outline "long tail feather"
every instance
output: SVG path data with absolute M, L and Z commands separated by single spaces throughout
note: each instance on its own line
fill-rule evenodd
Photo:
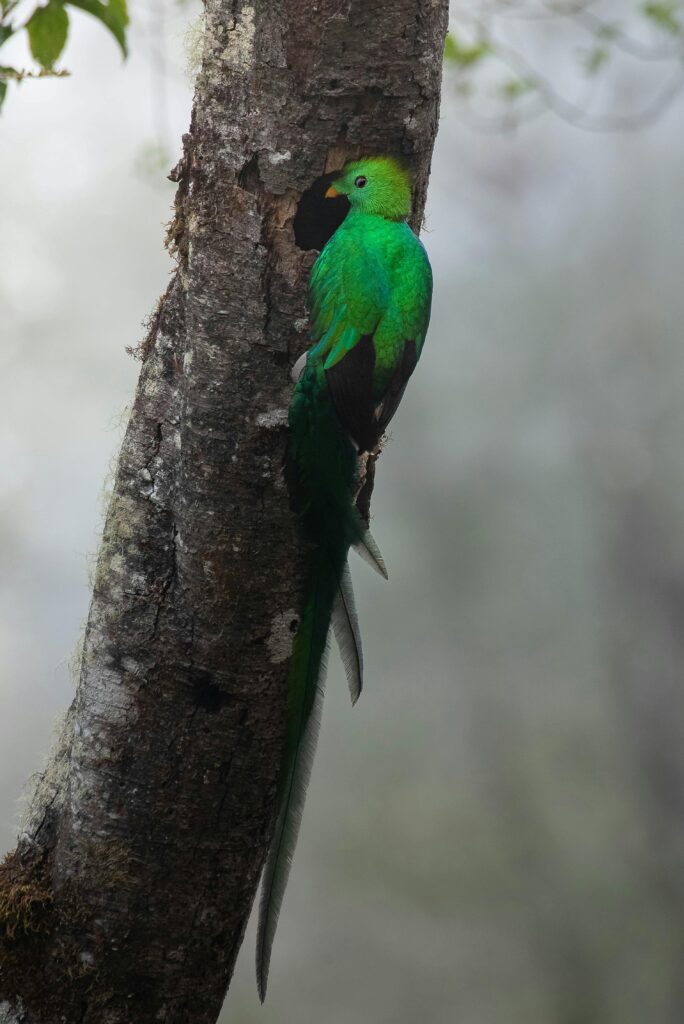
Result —
M 319 732 L 328 648 L 328 638 L 331 610 L 337 588 L 336 575 L 329 560 L 318 561 L 312 572 L 311 599 L 307 604 L 295 643 L 290 672 L 288 727 L 285 759 L 280 777 L 276 828 L 265 865 L 259 914 L 256 959 L 258 992 L 261 1002 L 265 999 L 272 947 L 298 835 Z
M 290 428 L 286 466 L 291 498 L 300 516 L 301 530 L 310 550 L 303 613 L 293 649 L 288 680 L 287 738 L 278 786 L 276 827 L 264 869 L 259 917 L 256 958 L 258 991 L 262 1002 L 265 998 L 272 947 L 298 834 L 319 728 L 329 631 L 332 617 L 348 677 L 353 702 L 363 686 L 361 644 L 347 561 L 350 542 L 360 542 L 375 568 L 386 577 L 383 560 L 352 502 L 357 471 L 357 454 L 338 418 L 328 392 L 323 364 L 313 349 L 306 360 L 289 409 Z
M 346 561 L 339 578 L 339 587 L 333 608 L 332 621 L 335 636 L 347 677 L 352 703 L 355 704 L 361 693 L 363 685 L 363 655 L 360 631 L 349 567 Z
M 274 838 L 264 870 L 257 941 L 257 985 L 260 1002 L 264 1002 L 266 995 L 272 948 L 301 824 L 304 804 L 317 744 L 322 714 L 323 687 L 319 685 L 313 707 L 301 740 L 298 764 L 291 769 L 288 785 L 288 800 L 283 805 L 279 814 Z

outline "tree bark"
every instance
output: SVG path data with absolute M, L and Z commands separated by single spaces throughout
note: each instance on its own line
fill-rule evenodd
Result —
M 269 837 L 285 724 L 287 667 L 302 594 L 302 552 L 282 473 L 291 364 L 307 344 L 306 283 L 315 254 L 309 229 L 293 230 L 300 198 L 321 175 L 364 153 L 402 153 L 416 172 L 414 227 L 420 223 L 437 122 L 447 0 L 270 0 L 206 0 L 204 47 L 191 124 L 174 178 L 179 184 L 170 240 L 179 265 L 141 346 L 142 371 L 120 458 L 97 567 L 77 692 L 55 751 L 35 790 L 16 848 L 0 868 L 0 1023 L 136 1024 L 153 1021 L 211 1024 L 220 1011 L 255 893 Z

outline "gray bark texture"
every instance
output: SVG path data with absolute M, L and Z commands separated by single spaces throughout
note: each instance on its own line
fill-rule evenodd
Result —
M 257 886 L 272 827 L 276 781 L 284 739 L 288 661 L 302 595 L 302 549 L 282 473 L 291 365 L 307 344 L 306 286 L 315 251 L 296 243 L 294 221 L 301 196 L 321 175 L 364 153 L 400 153 L 416 171 L 414 227 L 420 226 L 438 113 L 447 0 L 206 0 L 203 55 L 183 157 L 173 175 L 179 186 L 169 242 L 179 264 L 140 349 L 143 366 L 120 458 L 97 566 L 77 693 L 48 766 L 39 778 L 15 849 L 0 867 L 0 1023 L 23 1024 L 214 1024 L 220 1011 Z

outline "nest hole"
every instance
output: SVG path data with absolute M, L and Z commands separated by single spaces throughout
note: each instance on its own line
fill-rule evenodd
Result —
M 350 208 L 349 200 L 344 196 L 329 199 L 325 199 L 325 192 L 338 176 L 340 172 L 333 172 L 320 176 L 303 194 L 298 205 L 293 226 L 296 245 L 303 250 L 321 250 L 344 220 Z

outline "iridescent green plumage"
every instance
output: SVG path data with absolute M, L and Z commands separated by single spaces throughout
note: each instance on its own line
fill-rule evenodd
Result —
M 277 822 L 264 873 L 257 945 L 257 978 L 261 999 L 265 996 L 272 943 L 296 840 L 318 732 L 329 630 L 332 620 L 354 701 L 362 686 L 363 659 L 347 561 L 349 547 L 355 546 L 385 575 L 383 562 L 354 504 L 358 453 L 373 450 L 387 427 L 422 351 L 430 313 L 432 278 L 426 252 L 406 222 L 411 202 L 410 175 L 391 157 L 370 157 L 347 165 L 328 193 L 348 196 L 351 209 L 316 261 L 309 280 L 313 346 L 297 384 L 289 411 L 288 477 L 310 552 L 302 617 L 294 645 L 289 678 L 288 729 L 285 754 L 279 782 Z

